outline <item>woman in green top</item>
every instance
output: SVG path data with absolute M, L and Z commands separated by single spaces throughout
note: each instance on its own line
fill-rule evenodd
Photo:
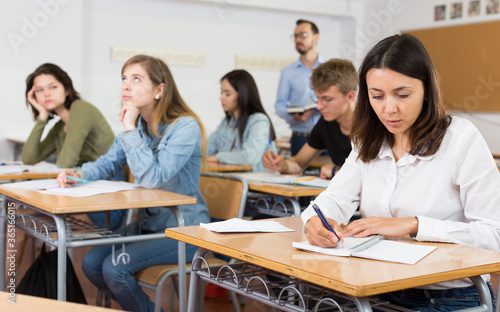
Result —
M 114 140 L 114 134 L 110 126 L 98 109 L 89 103 L 80 99 L 80 95 L 74 88 L 71 79 L 68 74 L 57 65 L 46 63 L 40 66 L 26 78 L 26 105 L 31 107 L 36 124 L 24 146 L 22 154 L 22 161 L 26 164 L 35 164 L 45 159 L 54 152 L 58 151 L 56 166 L 64 168 L 70 168 L 80 166 L 84 163 L 93 161 L 107 152 Z M 123 223 L 125 211 L 111 212 L 111 228 L 115 229 Z M 45 138 L 41 139 L 44 129 L 48 122 L 55 114 L 61 119 L 52 127 Z M 91 220 L 99 226 L 103 226 L 103 214 L 94 214 L 89 216 Z M 114 178 L 123 180 L 124 176 L 122 172 L 121 176 Z
M 99 110 L 89 103 L 81 100 L 79 94 L 73 87 L 71 79 L 66 72 L 56 65 L 47 63 L 37 68 L 26 80 L 26 103 L 32 110 L 36 124 L 23 148 L 22 161 L 26 164 L 34 164 L 43 160 L 57 150 L 58 154 L 56 163 L 59 167 L 68 168 L 79 166 L 86 162 L 93 161 L 107 152 L 114 139 L 114 134 L 111 128 Z M 42 134 L 47 123 L 55 114 L 61 118 L 53 127 L 45 138 L 41 140 Z

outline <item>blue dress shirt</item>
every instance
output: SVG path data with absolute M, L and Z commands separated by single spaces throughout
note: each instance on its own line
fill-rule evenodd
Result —
M 281 71 L 281 75 L 279 83 L 275 108 L 276 114 L 285 120 L 289 124 L 292 131 L 310 133 L 314 126 L 322 115 L 316 109 L 312 116 L 305 121 L 295 121 L 293 118 L 293 114 L 290 114 L 286 111 L 289 106 L 304 106 L 313 102 L 311 98 L 316 98 L 314 92 L 310 86 L 310 79 L 312 70 L 304 65 L 299 58 L 297 61 L 286 66 Z M 325 61 L 319 54 L 317 60 L 313 67 L 313 69 Z

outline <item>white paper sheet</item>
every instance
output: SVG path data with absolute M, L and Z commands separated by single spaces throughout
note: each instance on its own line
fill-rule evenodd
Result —
M 249 221 L 237 218 L 227 220 L 218 222 L 206 223 L 200 223 L 200 227 L 204 228 L 208 230 L 221 233 L 226 232 L 226 233 L 233 232 L 285 232 L 294 231 L 294 230 L 286 227 L 275 221 Z
M 56 179 L 37 179 L 33 180 L 25 181 L 9 183 L 2 184 L 2 186 L 7 187 L 12 187 L 25 189 L 38 190 L 42 189 L 44 190 L 54 188 L 59 188 L 59 186 L 56 182 Z
M 126 190 L 130 190 L 140 186 L 132 183 L 117 181 L 98 180 L 91 183 L 77 183 L 68 188 L 62 188 L 56 183 L 56 179 L 40 179 L 36 180 L 18 182 L 3 184 L 3 186 L 35 190 L 43 190 L 39 192 L 45 194 L 72 196 L 77 197 L 97 195 L 99 194 L 116 192 Z
M 275 173 L 261 172 L 249 172 L 245 173 L 232 173 L 235 175 L 251 181 L 256 181 L 264 183 L 289 184 L 308 186 L 315 187 L 325 188 L 329 185 L 330 180 L 321 179 L 317 177 L 310 176 L 288 175 Z M 314 179 L 305 181 L 309 177 Z
M 22 165 L 0 165 L 0 174 L 19 174 L 30 170 L 30 166 Z
M 130 190 L 140 186 L 132 183 L 112 181 L 102 180 L 98 180 L 91 183 L 80 183 L 74 184 L 68 188 L 52 188 L 44 190 L 39 192 L 45 194 L 60 195 L 78 197 L 89 196 L 107 193 L 111 193 L 121 191 Z

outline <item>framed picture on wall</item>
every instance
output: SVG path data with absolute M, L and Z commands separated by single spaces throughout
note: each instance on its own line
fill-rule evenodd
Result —
M 462 3 L 460 2 L 456 2 L 458 3 L 452 3 L 451 5 L 450 14 L 450 18 L 452 19 L 461 18 L 462 16 Z
M 435 6 L 434 16 L 434 20 L 436 21 L 440 20 L 444 20 L 446 15 L 446 5 L 438 5 L 440 6 Z
M 471 0 L 470 2 L 469 0 L 468 15 L 469 16 L 476 16 L 480 15 L 480 0 Z
M 486 0 L 486 13 L 489 14 L 498 14 L 499 12 L 499 0 Z

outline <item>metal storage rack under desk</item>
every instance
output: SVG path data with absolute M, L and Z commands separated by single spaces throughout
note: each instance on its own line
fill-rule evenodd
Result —
M 192 263 L 192 274 L 196 274 L 203 280 L 258 301 L 282 311 L 298 312 L 337 311 L 347 312 L 356 311 L 365 306 L 368 302 L 362 302 L 357 298 L 286 275 L 248 263 L 242 262 L 210 267 L 203 256 L 197 256 Z M 373 308 L 377 308 L 383 311 L 392 312 L 407 312 L 414 311 L 373 298 L 368 303 Z

